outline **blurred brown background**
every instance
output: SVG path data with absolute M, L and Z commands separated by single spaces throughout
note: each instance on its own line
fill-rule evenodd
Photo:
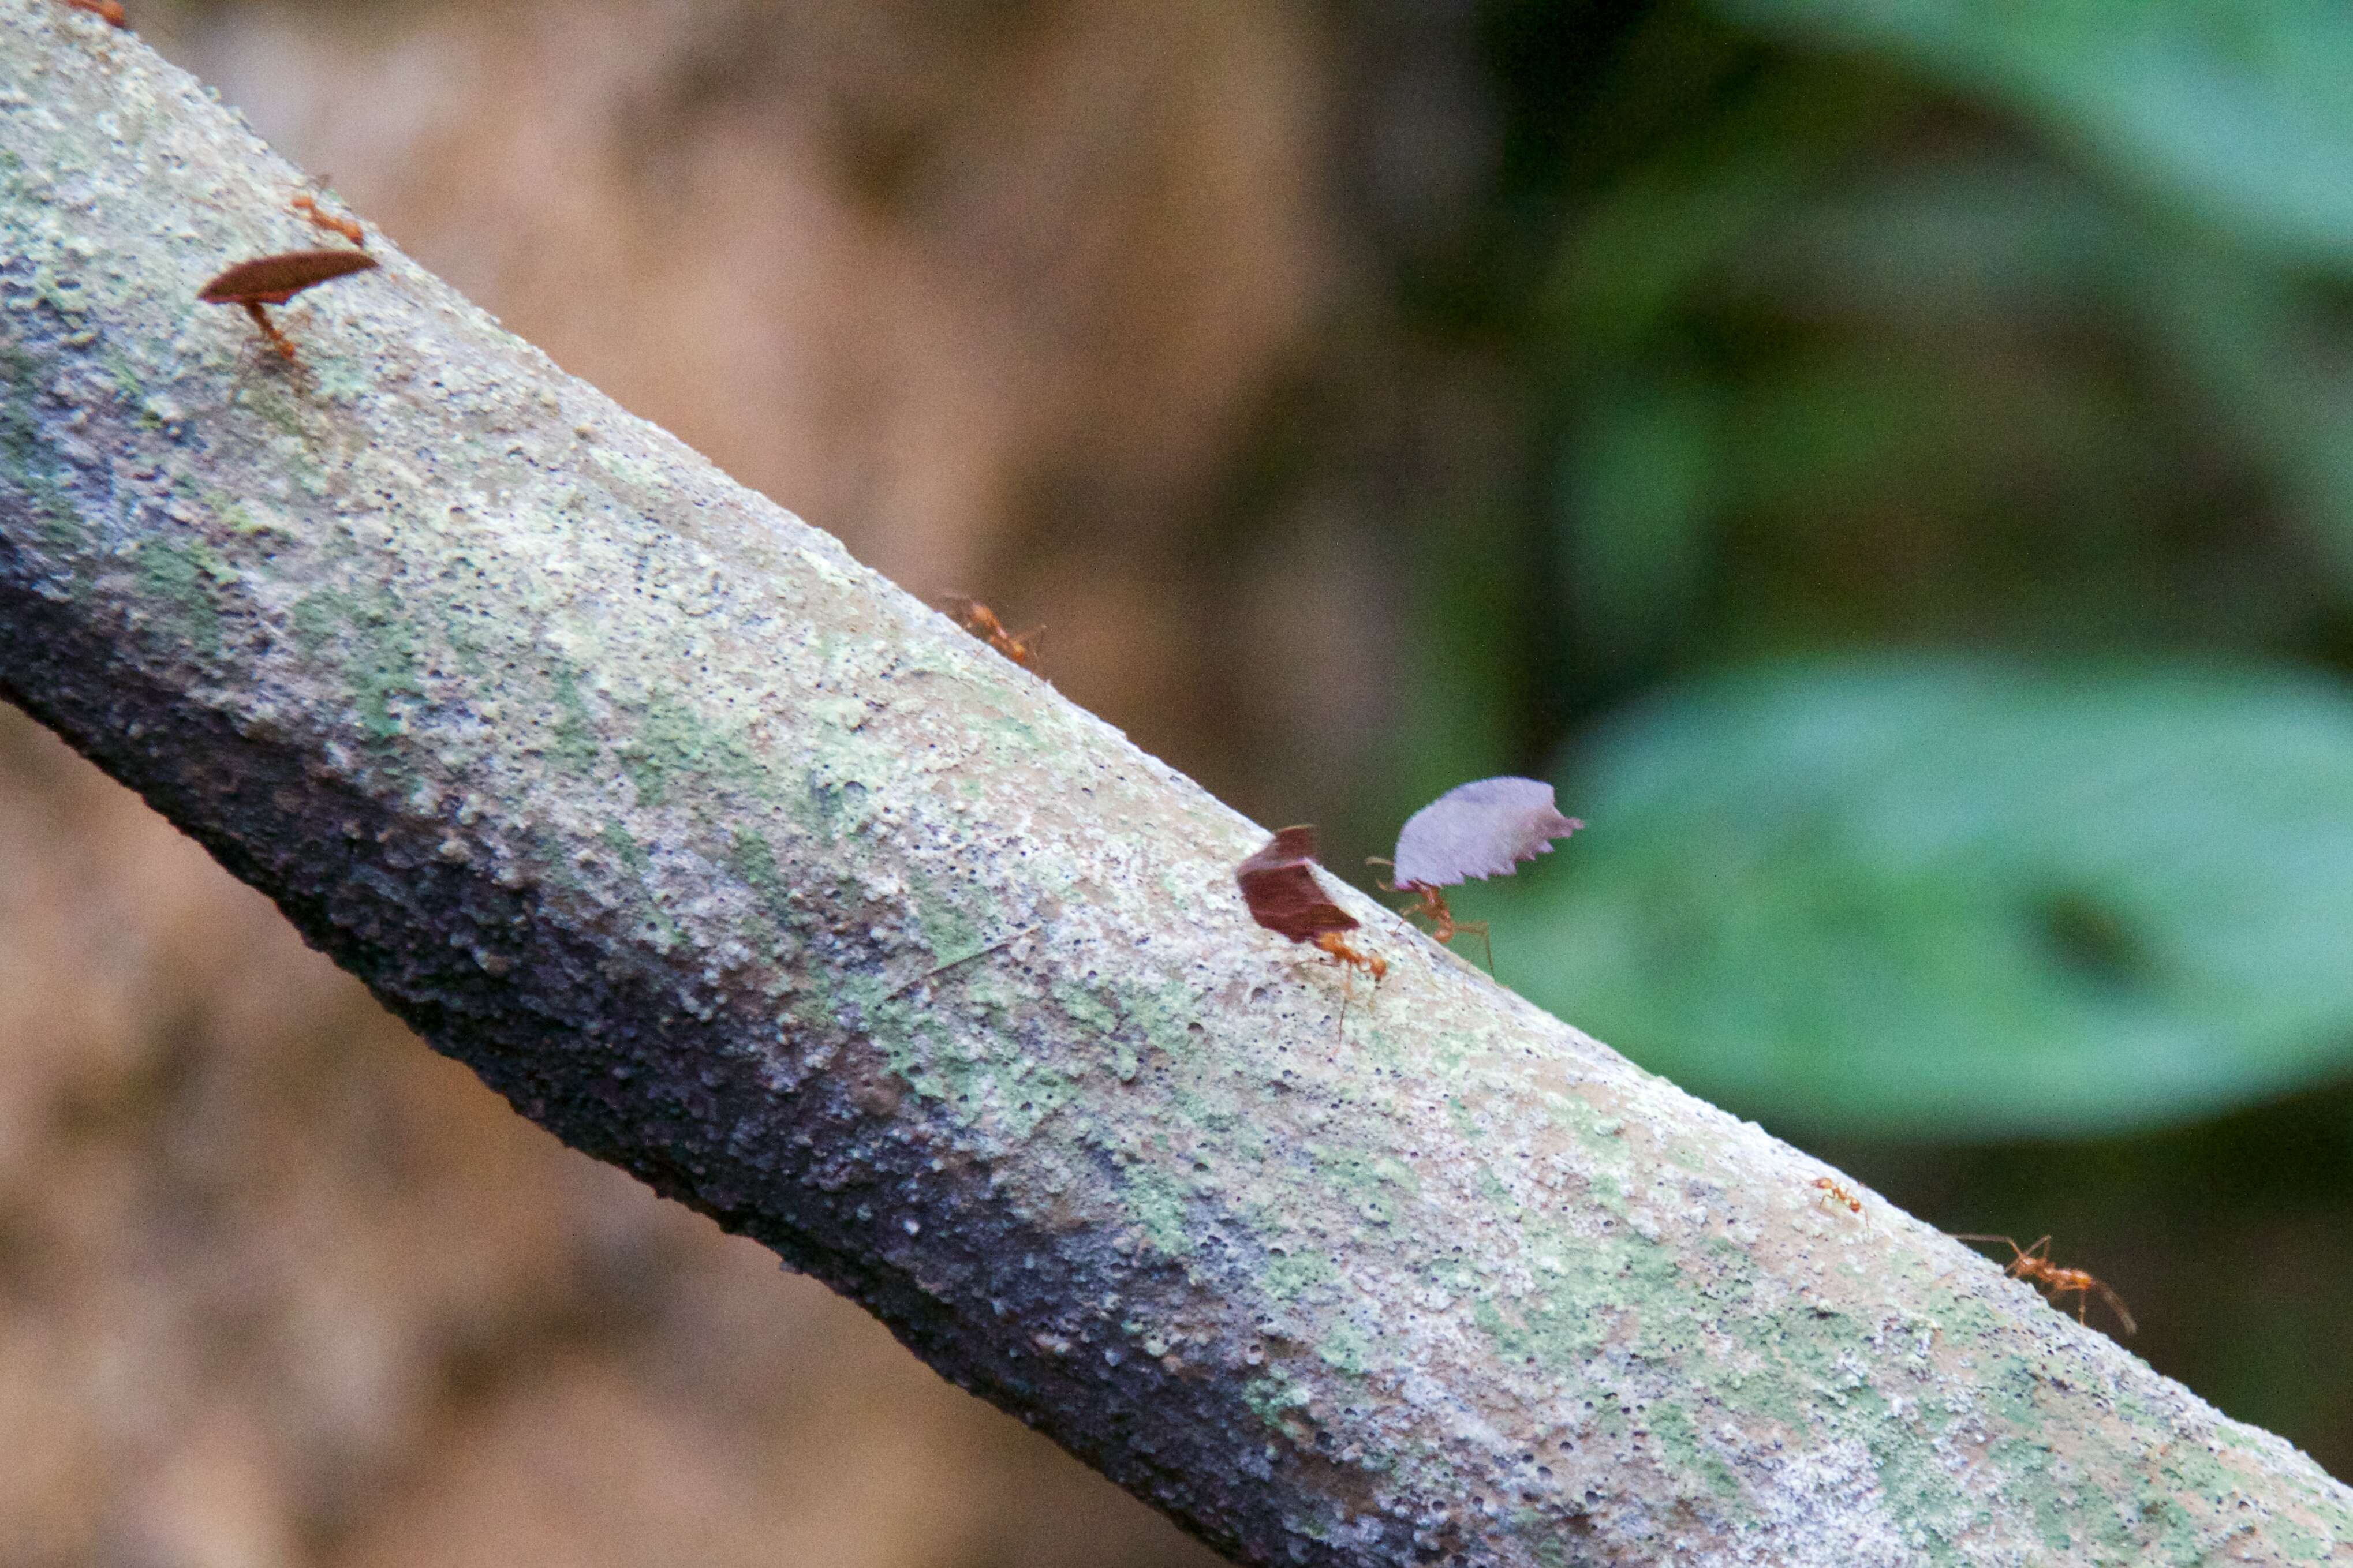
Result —
M 2353 215 L 2263 184 L 2291 157 L 2353 167 L 2353 28 L 2282 41 L 2263 0 L 2215 0 L 2174 36 L 2142 0 L 2082 0 L 2063 37 L 1948 34 L 1959 68 L 1859 0 L 488 0 L 473 4 L 130 0 L 133 24 L 386 235 L 555 357 L 927 597 L 964 592 L 1044 635 L 1042 670 L 1062 689 L 1262 822 L 1320 821 L 1334 868 L 1384 851 L 1406 811 L 1461 779 L 1631 756 L 1674 726 L 1612 725 L 1652 694 L 1790 655 L 2032 657 L 2143 718 L 2110 803 L 2074 813 L 2084 844 L 2001 835 L 2084 770 L 1988 780 L 1963 868 L 2022 889 L 1989 937 L 1979 892 L 1871 862 L 1835 830 L 1944 811 L 1917 775 L 1853 782 L 1838 744 L 1759 764 L 1736 722 L 1676 730 L 1759 841 L 1723 853 L 1573 793 L 1589 831 L 1492 911 L 1503 978 L 1952 1229 L 2061 1233 L 2054 1255 L 2115 1283 L 2145 1324 L 2135 1348 L 2234 1414 L 2353 1468 L 2353 1093 L 2342 931 L 2353 933 L 2353 792 L 2295 784 L 2283 837 L 2253 794 L 2153 771 L 2217 731 L 2103 674 L 2147 658 L 2224 658 L 2300 692 L 2288 750 L 2342 759 L 2353 614 Z M 856 1310 L 551 1141 L 405 1034 L 173 831 L 16 714 L 0 714 L 0 1566 L 435 1563 L 1142 1564 L 1207 1560 L 1150 1512 L 923 1369 Z M 2068 63 L 2120 60 L 2156 37 L 2184 81 L 2211 55 L 2211 125 L 2167 102 L 2119 132 L 2130 69 L 2068 97 Z M 2196 845 L 2273 880 L 2166 888 L 2167 928 L 2121 873 Z M 2252 1043 L 2196 942 L 2250 930 L 2232 974 L 2302 1011 Z M 2019 754 L 2017 714 L 1918 702 L 1930 728 L 1985 759 Z M 1998 1056 L 1958 1101 L 1920 1088 L 1945 1016 Z M 2150 1037 L 2218 1066 L 2200 1099 L 2137 1100 Z M 2111 850 L 2155 794 L 2205 814 Z M 1712 1082 L 1725 1040 L 1759 1043 L 1752 1078 Z M 2043 8 L 1964 7 L 1982 28 L 2031 27 Z M 1918 933 L 1916 971 L 1872 943 Z M 1843 723 L 1841 693 L 1788 686 Z M 2047 1067 L 2073 1099 L 2019 1087 Z M 1852 995 L 1852 1018 L 1789 1005 Z
M 1378 676 L 1352 601 L 1366 595 L 1345 512 L 1235 552 L 1199 533 L 1249 427 L 1349 273 L 1319 168 L 1334 130 L 1328 47 L 1303 9 L 1157 0 L 1079 6 L 911 4 L 167 5 L 135 5 L 133 25 L 394 239 L 559 360 L 801 513 L 919 594 L 977 593 L 1018 626 L 1048 622 L 1050 672 L 1067 691 L 1172 755 L 1208 756 L 1250 673 L 1240 646 L 1282 648 L 1303 689 L 1244 707 L 1259 723 L 1362 732 Z M 524 1123 L 464 1071 L 431 1055 L 190 844 L 20 716 L 0 715 L 0 1564 L 250 1565 L 477 1563 L 1176 1564 L 1209 1555 L 1040 1438 L 939 1381 L 855 1309 Z

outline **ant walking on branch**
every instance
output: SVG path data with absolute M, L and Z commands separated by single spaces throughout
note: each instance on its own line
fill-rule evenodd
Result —
M 332 215 L 325 211 L 313 195 L 307 191 L 297 194 L 290 198 L 290 206 L 301 214 L 316 227 L 340 234 L 355 245 L 364 245 L 364 230 L 355 218 Z
M 1817 1177 L 1810 1184 L 1819 1191 L 1818 1204 L 1829 1206 L 1844 1205 L 1858 1217 L 1863 1217 L 1863 1208 L 1860 1199 L 1842 1184 L 1829 1177 Z
M 1034 670 L 1038 641 L 1044 628 L 1039 627 L 1017 635 L 1009 631 L 987 605 L 963 595 L 946 595 L 942 597 L 950 613 L 966 630 L 1022 668 Z
M 1978 1242 L 2000 1242 L 2010 1247 L 2014 1259 L 2003 1270 L 2010 1277 L 2029 1280 L 2045 1291 L 2054 1309 L 2062 1294 L 2077 1294 L 2079 1323 L 2085 1322 L 2085 1309 L 2090 1292 L 2096 1290 L 2116 1314 L 2127 1335 L 2137 1331 L 2136 1321 L 2114 1290 L 2085 1270 L 2058 1267 L 2048 1259 L 2047 1251 L 2052 1238 L 2048 1234 L 2023 1250 L 2008 1236 L 1953 1233 L 1953 1238 Z

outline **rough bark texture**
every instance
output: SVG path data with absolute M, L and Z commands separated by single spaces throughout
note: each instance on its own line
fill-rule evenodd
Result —
M 281 310 L 300 366 L 261 352 L 245 315 L 195 300 L 229 261 L 318 242 L 287 204 L 296 174 L 136 39 L 56 0 L 0 1 L 0 686 L 197 837 L 441 1049 L 469 1063 L 525 1114 L 860 1300 L 944 1375 L 1013 1411 L 1239 1557 L 1302 1563 L 2353 1562 L 2353 1495 L 2278 1439 L 2232 1422 L 1948 1240 L 1877 1204 L 1864 1222 L 1816 1203 L 1817 1163 L 1638 1070 L 1335 887 L 1391 971 L 1376 999 L 1248 920 L 1231 874 L 1264 834 L 849 558 L 836 544 L 577 383 L 399 256 Z

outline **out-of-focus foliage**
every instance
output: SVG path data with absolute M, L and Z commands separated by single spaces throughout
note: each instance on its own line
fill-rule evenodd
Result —
M 2011 108 L 2049 126 L 2144 189 L 2287 259 L 2342 271 L 2353 268 L 2353 10 L 2323 0 L 1723 0 L 1725 14 L 1793 40 L 1827 42 L 1902 62 L 1964 94 Z
M 1525 525 L 1489 523 L 1480 572 L 1541 585 L 1516 644 L 1491 652 L 1507 613 L 1439 574 L 1425 593 L 1423 691 L 1457 693 L 1490 748 L 1455 754 L 1453 778 L 1573 755 L 1561 805 L 1594 824 L 1554 868 L 1465 904 L 1495 919 L 1505 978 L 1688 1086 L 1782 1128 L 1926 1138 L 2081 1132 L 2179 1121 L 2345 1074 L 2353 1064 L 2353 722 L 2344 677 L 2353 633 L 2353 12 L 2252 0 L 2067 0 L 2018 6 L 1951 0 L 1724 0 L 1714 5 L 1489 7 L 1509 115 L 1490 222 L 1441 300 L 1457 331 L 1510 342 L 1528 387 Z M 1422 754 L 1390 799 L 1451 782 Z
M 1866 660 L 1748 671 L 1655 701 L 1604 729 L 1566 791 L 1599 826 L 1576 841 L 1573 873 L 1521 879 L 1491 900 L 1511 982 L 1691 1088 L 1799 1131 L 1891 1130 L 1924 1137 L 2099 1132 L 2218 1111 L 2253 1096 L 2301 1089 L 2353 1066 L 2353 701 L 2331 681 L 2194 670 L 2042 673 L 1981 660 Z

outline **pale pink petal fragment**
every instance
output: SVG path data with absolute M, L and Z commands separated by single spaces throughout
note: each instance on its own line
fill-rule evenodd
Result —
M 1394 874 L 1396 886 L 1445 887 L 1465 879 L 1511 874 L 1518 862 L 1550 851 L 1552 840 L 1573 833 L 1584 824 L 1557 813 L 1553 785 L 1537 780 L 1504 775 L 1464 784 L 1417 812 L 1405 824 L 1395 849 Z

